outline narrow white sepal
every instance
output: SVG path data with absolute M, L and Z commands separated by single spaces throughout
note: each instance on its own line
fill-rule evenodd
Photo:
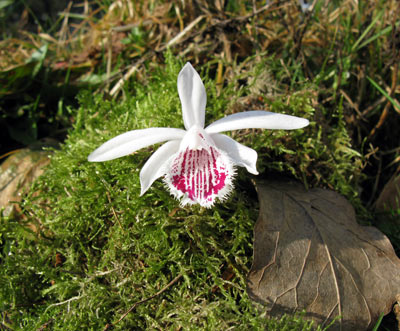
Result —
M 231 158 L 235 165 L 244 167 L 251 173 L 258 176 L 258 172 L 256 166 L 258 155 L 256 151 L 248 147 L 237 142 L 231 138 L 225 135 L 221 134 L 214 134 L 210 136 L 214 141 L 217 147 L 222 150 Z
M 306 119 L 284 114 L 280 114 L 266 111 L 247 111 L 229 115 L 214 122 L 205 129 L 209 134 L 227 131 L 250 128 L 273 129 L 280 129 L 289 130 L 302 128 L 308 125 L 309 121 Z
M 185 130 L 173 128 L 150 128 L 146 129 L 136 130 L 124 133 L 113 138 L 102 145 L 94 151 L 88 156 L 88 161 L 93 162 L 99 162 L 106 161 L 121 157 L 132 153 L 142 148 L 165 141 L 170 140 L 182 139 L 186 132 Z
M 177 82 L 179 95 L 181 100 L 184 125 L 187 130 L 191 128 L 194 124 L 204 128 L 205 120 L 205 110 L 207 98 L 204 85 L 199 75 L 189 62 L 188 62 L 179 73 Z
M 166 169 L 166 165 L 171 157 L 179 151 L 180 140 L 173 140 L 168 142 L 163 145 L 155 152 L 152 155 L 147 161 L 143 167 L 140 172 L 141 192 L 141 196 L 146 192 L 153 182 L 164 175 L 168 169 Z

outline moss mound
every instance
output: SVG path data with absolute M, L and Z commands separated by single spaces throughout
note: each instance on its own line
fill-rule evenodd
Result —
M 3 323 L 11 329 L 20 328 L 31 330 L 48 327 L 55 330 L 107 330 L 113 323 L 115 329 L 197 329 L 224 330 L 243 326 L 273 330 L 294 329 L 311 329 L 311 324 L 296 316 L 279 320 L 266 320 L 255 307 L 246 294 L 246 275 L 251 265 L 253 228 L 258 214 L 258 200 L 249 175 L 245 169 L 239 169 L 234 192 L 226 202 L 210 210 L 197 207 L 179 208 L 179 202 L 173 199 L 159 179 L 142 198 L 140 194 L 139 172 L 145 161 L 158 146 L 143 149 L 132 155 L 108 162 L 95 164 L 87 162 L 87 155 L 103 142 L 120 133 L 145 127 L 183 127 L 175 79 L 183 63 L 168 53 L 165 68 L 149 68 L 148 80 L 128 86 L 123 102 L 108 101 L 87 92 L 80 95 L 81 107 L 77 110 L 75 125 L 61 149 L 54 152 L 51 162 L 45 173 L 36 183 L 22 205 L 24 213 L 23 221 L 2 217 L 0 224 L 1 255 L 0 266 L 0 309 L 3 313 Z M 240 86 L 239 79 L 226 86 L 217 88 L 206 67 L 202 72 L 208 95 L 206 122 L 210 122 L 238 108 L 254 109 L 262 100 L 262 108 L 309 118 L 313 122 L 308 129 L 290 132 L 249 130 L 233 133 L 234 138 L 259 151 L 258 169 L 266 173 L 279 170 L 295 176 L 310 185 L 321 184 L 334 187 L 349 197 L 357 199 L 354 185 L 360 160 L 351 148 L 344 125 L 335 125 L 335 129 L 322 130 L 322 125 L 328 127 L 331 121 L 342 123 L 339 111 L 332 115 L 314 107 L 315 89 L 308 87 L 292 96 L 249 95 L 252 84 Z M 262 68 L 269 64 L 267 59 L 258 65 L 253 78 L 262 77 Z M 31 222 L 40 230 L 33 232 L 28 226 Z

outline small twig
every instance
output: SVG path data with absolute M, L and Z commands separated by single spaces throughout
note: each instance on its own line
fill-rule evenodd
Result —
M 344 97 L 350 105 L 356 112 L 363 121 L 367 121 L 363 115 L 360 111 L 357 104 L 354 103 L 346 92 L 342 89 L 339 90 L 339 91 Z
M 109 80 L 111 75 L 112 65 L 112 59 L 113 55 L 112 48 L 113 47 L 112 42 L 112 32 L 109 32 L 107 38 L 107 49 L 108 47 L 107 54 L 107 58 L 106 75 L 108 83 L 106 88 L 107 92 L 110 90 L 110 85 Z
M 382 164 L 382 159 L 381 156 L 378 160 L 378 169 L 374 183 L 370 197 L 367 203 L 367 206 L 371 206 L 372 202 L 373 201 L 377 191 L 379 182 L 381 176 Z
M 108 191 L 106 191 L 106 193 L 109 203 L 110 203 L 113 214 L 116 219 L 122 230 L 124 230 L 121 223 L 120 222 L 119 218 L 118 218 L 114 209 L 112 205 L 112 203 L 110 195 Z
M 184 275 L 180 274 L 159 291 L 153 295 L 137 302 L 128 309 L 119 319 L 119 320 L 114 323 L 108 324 L 106 324 L 105 328 L 102 330 L 105 331 L 114 326 L 121 321 L 131 312 L 139 305 L 148 301 L 158 296 L 159 296 L 167 290 L 173 285 L 180 280 L 183 276 Z
M 59 52 L 60 48 L 64 46 L 67 39 L 68 30 L 68 26 L 69 16 L 73 3 L 74 2 L 70 1 L 65 12 L 63 13 L 64 15 L 64 17 L 62 25 L 60 30 L 60 34 L 58 43 L 57 48 L 57 52 Z
M 83 296 L 76 296 L 62 302 L 54 303 L 55 304 L 51 304 L 45 309 L 45 313 L 49 308 L 65 304 L 69 304 L 68 305 L 73 301 L 78 300 L 84 297 L 86 295 L 81 295 Z
M 161 51 L 177 43 L 189 32 L 206 16 L 202 15 L 198 17 L 188 25 L 179 33 L 173 38 L 165 45 L 158 50 L 159 51 Z
M 132 29 L 137 27 L 142 26 L 142 27 L 151 25 L 154 22 L 150 19 L 148 19 L 138 23 L 140 22 L 137 22 L 125 25 L 115 26 L 117 27 L 112 27 L 111 30 L 117 32 L 126 32 L 132 30 Z
M 140 65 L 144 63 L 146 59 L 151 57 L 149 56 L 145 56 L 141 58 L 135 65 L 131 66 L 127 73 L 117 82 L 110 92 L 110 94 L 112 97 L 116 95 L 121 89 L 124 84 L 138 69 Z M 150 54 L 154 53 L 152 52 L 148 53 Z
M 13 154 L 15 154 L 21 151 L 23 149 L 17 149 L 10 151 L 2 155 L 0 155 L 0 160 L 9 156 Z
M 372 138 L 371 137 L 375 135 L 376 131 L 383 125 L 389 113 L 389 109 L 392 104 L 388 99 L 382 112 L 378 122 L 375 126 L 371 131 L 368 137 L 370 139 Z M 394 68 L 392 72 L 392 85 L 389 92 L 389 96 L 392 97 L 396 89 L 397 85 L 398 65 L 397 61 L 394 65 Z M 396 107 L 393 105 L 394 110 L 396 111 Z
M 295 55 L 293 56 L 296 58 L 298 57 L 301 51 L 303 40 L 312 17 L 312 11 L 308 11 L 305 19 L 303 22 L 303 26 L 299 33 L 297 35 L 295 39 L 296 44 L 294 52 Z
M 42 331 L 48 328 L 48 327 L 54 320 L 54 318 L 50 318 L 47 322 L 42 325 L 39 329 L 36 330 L 38 331 Z
M 368 114 L 371 110 L 377 107 L 381 104 L 387 100 L 385 96 L 382 96 L 381 98 L 374 102 L 374 103 L 363 110 L 362 113 L 363 116 Z

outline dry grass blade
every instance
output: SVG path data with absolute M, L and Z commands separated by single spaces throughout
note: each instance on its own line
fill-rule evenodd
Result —
M 202 15 L 198 17 L 188 25 L 179 33 L 173 38 L 164 46 L 162 48 L 158 49 L 158 51 L 162 51 L 169 47 L 174 45 L 177 43 L 189 33 L 189 32 L 206 16 Z
M 378 122 L 375 126 L 371 131 L 368 137 L 370 139 L 376 132 L 379 128 L 381 128 L 385 121 L 389 113 L 389 109 L 392 104 L 392 107 L 396 112 L 400 114 L 400 109 L 397 109 L 396 105 L 391 102 L 391 100 L 387 100 L 386 104 L 381 114 Z M 394 68 L 392 72 L 392 82 L 390 90 L 388 94 L 389 99 L 393 96 L 395 91 L 397 87 L 398 73 L 398 62 L 394 63 Z
M 116 83 L 112 89 L 111 88 L 110 94 L 112 97 L 116 97 L 126 81 L 135 73 L 138 69 L 149 57 L 145 57 L 141 59 L 136 63 L 137 64 L 132 65 L 129 69 L 120 80 Z
M 119 320 L 114 323 L 110 324 L 107 324 L 104 329 L 104 331 L 114 326 L 120 322 L 131 312 L 139 305 L 144 303 L 154 298 L 159 296 L 163 293 L 180 280 L 183 276 L 182 274 L 181 274 L 177 276 L 164 287 L 159 291 L 153 295 L 137 302 L 128 309 L 119 319 Z

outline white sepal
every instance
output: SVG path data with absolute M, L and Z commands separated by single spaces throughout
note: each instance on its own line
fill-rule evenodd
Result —
M 205 118 L 205 110 L 207 98 L 205 88 L 199 75 L 188 61 L 179 74 L 177 83 L 178 87 L 178 91 L 182 106 L 182 114 L 185 128 L 189 130 L 194 124 L 204 128 Z
M 250 128 L 273 129 L 282 129 L 287 130 L 303 128 L 309 124 L 309 121 L 306 119 L 288 115 L 264 111 L 247 111 L 229 115 L 214 122 L 205 129 L 209 134 L 227 131 Z
M 94 151 L 88 156 L 88 161 L 93 162 L 99 162 L 106 161 L 121 157 L 132 153 L 142 148 L 165 141 L 170 140 L 182 139 L 186 132 L 185 130 L 173 128 L 149 128 L 146 129 L 130 131 L 117 136 L 106 142 Z

